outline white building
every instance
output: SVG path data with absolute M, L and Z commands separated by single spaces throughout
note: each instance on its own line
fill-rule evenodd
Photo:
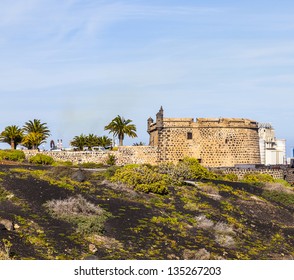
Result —
M 261 163 L 267 165 L 287 164 L 286 163 L 286 140 L 284 139 L 276 139 L 275 135 L 275 131 L 271 124 L 267 123 L 260 123 L 259 126 L 260 149 L 261 159 Z

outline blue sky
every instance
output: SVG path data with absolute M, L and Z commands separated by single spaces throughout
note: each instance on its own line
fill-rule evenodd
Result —
M 287 138 L 288 154 L 294 143 L 293 125 L 294 85 L 294 1 L 254 1 L 142 0 L 104 0 L 0 0 L 0 91 L 1 109 L 0 130 L 11 124 L 22 126 L 26 121 L 36 118 L 48 124 L 52 135 L 50 139 L 62 139 L 66 147 L 75 135 L 93 133 L 100 135 L 108 134 L 103 129 L 115 116 L 120 115 L 133 120 L 137 127 L 139 137 L 135 139 L 125 139 L 125 145 L 140 141 L 148 143 L 148 135 L 146 131 L 146 121 L 149 116 L 154 117 L 160 106 L 164 107 L 166 117 L 241 117 L 270 123 L 275 127 L 277 138 Z

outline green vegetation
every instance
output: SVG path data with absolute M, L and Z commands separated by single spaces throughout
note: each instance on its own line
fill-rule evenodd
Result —
M 110 155 L 109 153 L 108 158 L 106 162 L 107 165 L 112 166 L 116 164 L 116 159 L 115 155 Z
M 34 119 L 33 121 L 31 120 L 25 123 L 24 127 L 23 128 L 24 136 L 21 144 L 29 149 L 37 149 L 39 145 L 43 144 L 49 136 L 50 135 L 50 131 L 48 128 L 46 123 L 41 123 L 40 119 Z
M 52 157 L 42 154 L 38 154 L 34 156 L 29 159 L 29 162 L 35 164 L 49 165 L 53 164 L 54 161 Z
M 86 162 L 88 163 L 83 163 L 79 164 L 80 167 L 87 168 L 100 168 L 104 166 L 102 163 Z
M 104 226 L 105 221 L 110 217 L 109 213 L 108 213 L 98 206 L 96 206 L 86 200 L 80 195 L 76 196 L 63 200 L 52 200 L 47 202 L 44 206 L 48 209 L 49 213 L 55 217 L 66 221 L 75 224 L 77 227 L 77 232 L 84 234 L 99 233 L 103 232 Z
M 223 179 L 229 181 L 234 181 L 234 182 L 238 181 L 238 176 L 237 175 L 233 173 L 230 173 L 225 175 L 224 174 Z
M 85 148 L 87 147 L 89 150 L 93 150 L 91 149 L 96 146 L 106 148 L 106 147 L 110 147 L 112 145 L 112 141 L 109 137 L 105 136 L 99 136 L 92 134 L 86 135 L 82 134 L 78 136 L 75 136 L 71 142 L 70 141 L 71 146 L 75 147 L 79 150 L 81 151 Z
M 158 172 L 162 174 L 166 174 L 170 176 L 172 180 L 176 183 L 181 183 L 185 180 L 189 180 L 210 179 L 216 179 L 217 175 L 209 171 L 199 163 L 197 159 L 193 158 L 186 157 L 181 161 L 175 165 L 171 163 L 164 163 L 159 165 L 158 168 Z
M 123 167 L 113 166 L 93 172 L 62 166 L 45 168 L 36 166 L 32 167 L 13 168 L 0 175 L 2 180 L 0 188 L 0 201 L 5 200 L 11 211 L 8 216 L 5 211 L 5 216 L 20 226 L 12 232 L 7 232 L 11 246 L 10 256 L 6 254 L 4 243 L 0 241 L 0 258 L 26 259 L 30 258 L 59 259 L 81 259 L 88 255 L 100 259 L 279 259 L 294 257 L 292 232 L 294 196 L 292 188 L 281 180 L 273 180 L 267 176 L 262 178 L 264 182 L 256 183 L 256 179 L 248 178 L 254 181 L 254 185 L 235 182 L 220 183 L 219 177 L 205 169 L 194 159 L 185 158 L 182 162 L 175 164 L 165 164 L 157 166 L 132 164 Z M 191 178 L 196 182 L 189 184 L 183 182 Z M 79 175 L 84 175 L 83 181 L 78 180 Z
M 249 173 L 244 175 L 243 181 L 247 183 L 258 184 L 268 182 L 275 182 L 275 179 L 270 175 L 269 174 L 253 173 L 251 174 Z
M 150 192 L 160 194 L 164 194 L 168 193 L 169 177 L 164 174 L 160 174 L 152 169 L 154 168 L 147 165 L 138 165 L 134 164 L 132 165 L 127 165 L 123 167 L 116 170 L 114 175 L 111 179 L 112 182 L 119 182 L 124 183 L 135 190 L 144 192 L 148 193 Z
M 2 239 L 3 247 L 4 247 L 3 249 L 5 250 L 0 250 L 0 260 L 8 260 L 12 259 L 10 257 L 10 253 L 12 245 L 12 243 L 7 239 Z
M 0 150 L 0 160 L 6 160 L 17 161 L 21 162 L 25 160 L 25 155 L 23 151 L 15 150 Z
M 5 189 L 5 188 L 0 185 L 0 201 L 4 201 L 9 199 L 8 198 L 11 194 L 10 192 Z
M 276 202 L 277 202 L 286 206 L 292 207 L 294 210 L 294 191 L 293 193 L 289 193 L 278 191 L 273 190 L 273 191 L 268 190 L 264 190 L 262 193 L 262 196 L 271 201 Z
M 13 125 L 5 127 L 4 131 L 1 132 L 0 137 L 0 141 L 6 143 L 10 145 L 12 150 L 16 149 L 17 145 L 21 143 L 23 139 L 23 133 L 22 129 L 15 125 Z
M 25 125 L 21 128 L 15 125 L 8 126 L 1 132 L 0 137 L 0 141 L 6 143 L 10 145 L 12 150 L 16 149 L 17 145 L 21 144 L 29 149 L 37 149 L 40 144 L 44 143 L 50 134 L 50 130 L 48 128 L 46 123 L 41 123 L 41 121 L 37 119 L 32 120 L 34 121 L 29 121 L 25 123 Z
M 136 130 L 136 126 L 133 124 L 131 124 L 132 120 L 128 119 L 127 120 L 122 117 L 118 115 L 118 116 L 113 119 L 104 129 L 110 131 L 111 134 L 112 132 L 114 136 L 118 136 L 119 140 L 119 146 L 122 146 L 123 144 L 124 136 L 126 135 L 133 138 L 136 137 L 137 137 Z

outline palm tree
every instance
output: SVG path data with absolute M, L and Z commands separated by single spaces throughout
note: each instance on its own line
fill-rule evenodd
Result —
M 127 120 L 126 120 L 118 115 L 118 116 L 113 119 L 113 120 L 103 129 L 108 130 L 114 134 L 114 136 L 118 136 L 119 140 L 119 146 L 122 146 L 123 144 L 124 136 L 125 134 L 130 137 L 135 138 L 133 137 L 137 137 L 136 130 L 136 126 L 133 124 L 129 124 L 133 121 L 129 119 Z
M 40 133 L 36 132 L 32 132 L 28 134 L 23 138 L 22 145 L 28 148 L 29 149 L 37 149 L 39 145 L 45 142 L 44 140 L 43 142 L 43 135 Z
M 71 142 L 70 141 L 70 145 L 78 148 L 78 150 L 83 150 L 87 143 L 86 142 L 87 138 L 88 137 L 82 134 L 79 136 L 75 136 Z
M 133 146 L 145 146 L 145 143 L 141 141 L 139 142 L 133 143 Z
M 86 136 L 86 139 L 85 139 L 87 147 L 91 150 L 92 150 L 92 147 L 97 146 L 99 146 L 99 140 L 98 136 L 97 136 L 93 134 L 88 134 L 90 135 Z
M 105 136 L 100 136 L 102 137 L 98 137 L 98 146 L 101 146 L 105 148 L 110 146 L 112 145 L 112 141 L 109 137 Z
M 28 147 L 30 149 L 37 149 L 40 144 L 45 143 L 45 141 L 48 137 L 50 135 L 50 131 L 47 126 L 47 123 L 43 123 L 38 119 L 34 119 L 33 121 L 29 120 L 31 121 L 26 122 L 24 126 L 23 125 L 23 130 L 25 134 L 23 141 L 24 146 Z
M 11 145 L 11 149 L 16 149 L 17 145 L 21 143 L 23 138 L 23 133 L 22 129 L 15 125 L 10 125 L 12 126 L 7 126 L 4 130 L 0 135 L 0 141 Z

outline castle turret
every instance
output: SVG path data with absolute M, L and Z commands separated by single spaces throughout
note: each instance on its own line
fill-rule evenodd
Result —
M 156 126 L 158 130 L 158 131 L 162 130 L 163 126 L 163 111 L 164 113 L 162 106 L 161 106 L 159 111 L 156 115 Z
M 147 131 L 150 135 L 151 127 L 151 126 L 154 121 L 150 116 L 147 121 Z

